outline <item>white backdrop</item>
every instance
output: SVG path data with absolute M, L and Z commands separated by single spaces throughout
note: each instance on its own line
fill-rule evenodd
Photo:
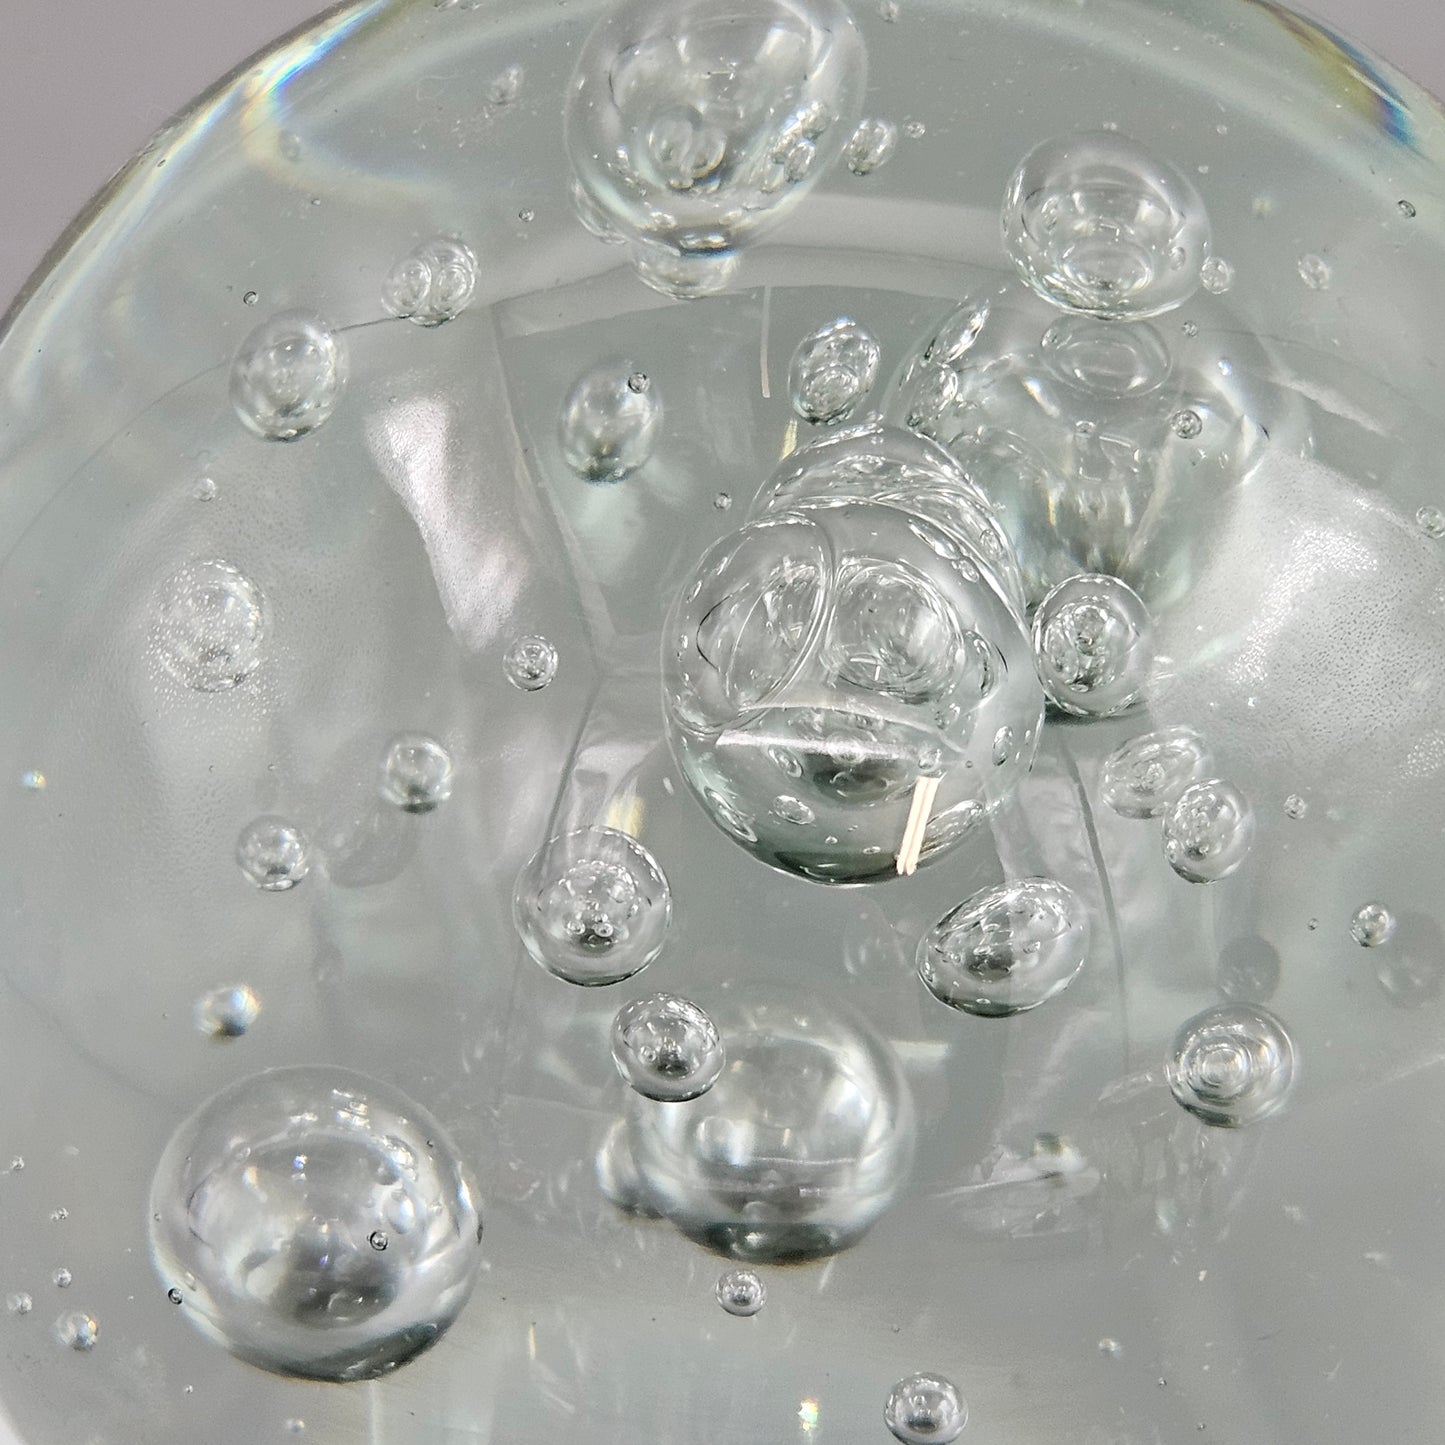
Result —
M 316 14 L 322 0 L 0 0 L 0 311 L 82 205 L 161 123 L 207 86 L 259 48 Z M 1445 7 L 1440 0 L 1310 0 L 1315 14 L 1375 48 L 1438 94 L 1445 94 Z

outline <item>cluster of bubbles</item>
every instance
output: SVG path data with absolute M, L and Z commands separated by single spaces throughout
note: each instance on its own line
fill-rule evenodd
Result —
M 580 986 L 603 986 L 620 982 L 640 972 L 656 959 L 664 946 L 671 919 L 672 904 L 669 884 L 653 855 L 637 840 L 618 829 L 593 827 L 555 837 L 540 848 L 518 876 L 513 895 L 514 922 L 523 943 L 532 958 L 555 977 Z
M 436 237 L 420 244 L 393 268 L 383 287 L 383 304 L 392 315 L 427 328 L 438 326 L 459 316 L 472 301 L 478 278 L 478 265 L 475 253 L 457 237 Z
M 685 1102 L 699 1097 L 713 1087 L 725 1064 L 725 1051 L 718 1029 L 707 1013 L 690 1000 L 667 994 L 657 994 L 628 1004 L 618 1011 L 612 1027 L 612 1056 L 622 1078 L 642 1097 L 660 1102 Z
M 575 384 L 563 404 L 560 426 L 560 446 L 565 463 L 580 477 L 593 483 L 617 482 L 639 470 L 652 456 L 663 415 L 662 401 L 647 374 L 628 364 L 603 363 L 586 372 Z
M 1060 711 L 1077 716 L 1107 717 L 1127 710 L 1139 700 L 1151 660 L 1151 621 L 1141 599 L 1125 582 L 1108 575 L 1078 574 L 1056 585 L 1035 609 L 1032 628 L 1036 665 L 1049 702 Z
M 455 1319 L 470 1294 L 479 1270 L 481 1226 L 470 1173 L 438 1123 L 396 1089 L 332 1067 L 270 1070 L 230 1085 L 201 1106 L 173 1135 L 157 1167 L 151 1190 L 153 1260 L 171 1298 L 195 1326 L 244 1360 L 277 1373 L 327 1380 L 372 1379 L 432 1345 Z

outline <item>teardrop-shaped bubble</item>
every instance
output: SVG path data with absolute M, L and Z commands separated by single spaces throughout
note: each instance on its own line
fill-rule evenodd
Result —
M 393 737 L 385 748 L 380 767 L 378 787 L 381 798 L 406 812 L 419 814 L 433 811 L 450 798 L 454 783 L 454 765 L 450 754 L 436 739 L 421 733 L 404 733 Z
M 479 1269 L 481 1227 L 471 1175 L 436 1119 L 398 1090 L 339 1068 L 305 1067 L 274 1070 L 233 1083 L 202 1105 L 174 1134 L 158 1165 L 151 1188 L 153 1262 L 164 1287 L 181 1289 L 181 1311 L 195 1326 L 244 1360 L 276 1373 L 337 1381 L 371 1378 L 393 1369 L 432 1344 L 454 1321 L 471 1292 Z
M 582 986 L 603 986 L 620 982 L 647 967 L 661 952 L 671 920 L 671 893 L 666 879 L 652 854 L 635 839 L 612 828 L 587 828 L 551 839 L 536 853 L 518 877 L 513 896 L 514 921 L 524 945 L 537 963 L 558 978 Z
M 560 421 L 560 442 L 565 463 L 579 476 L 591 482 L 616 482 L 638 470 L 651 457 L 662 418 L 662 405 L 655 386 L 634 366 L 627 363 L 601 364 L 585 374 L 575 383 L 564 404 Z
M 1207 1124 L 1230 1128 L 1243 1127 L 1275 1113 L 1283 1104 L 1296 1074 L 1293 1043 L 1279 1018 L 1256 1005 L 1232 1004 L 1210 1008 L 1186 1022 L 1176 1034 L 1166 1070 L 1171 1090 L 1180 1104 Z
M 617 1014 L 612 1027 L 612 1057 L 622 1077 L 641 1096 L 659 1102 L 684 1102 L 699 1097 L 713 1086 L 725 1063 L 723 1042 L 710 1016 L 690 1000 L 667 994 L 656 994 L 624 1006 Z
M 1065 136 L 1039 145 L 1023 159 L 1010 181 L 1003 208 L 1002 225 L 1005 247 L 1023 278 L 1044 299 L 1061 308 L 1113 319 L 1151 317 L 1183 304 L 1198 288 L 1200 268 L 1209 255 L 1210 227 L 1204 204 L 1195 186 L 1173 166 L 1151 155 L 1142 145 L 1114 131 Z
M 237 414 L 249 431 L 265 440 L 290 441 L 312 432 L 331 416 L 346 380 L 347 360 L 343 341 L 323 320 L 305 311 L 289 311 L 278 314 L 256 328 L 241 344 L 231 368 L 230 395 Z
M 427 328 L 436 327 L 460 315 L 472 301 L 478 278 L 477 257 L 460 238 L 441 236 L 424 241 L 394 267 L 383 288 L 383 303 L 391 314 Z
M 1009 882 L 980 892 L 948 912 L 920 942 L 917 954 L 918 975 L 935 998 L 955 1009 L 984 1017 L 1004 1017 L 1034 1009 L 1066 988 L 1083 966 L 1089 950 L 1090 925 L 1087 911 L 1074 891 L 1052 879 L 1032 878 Z
M 893 1436 L 904 1445 L 947 1445 L 958 1438 L 968 1422 L 967 1406 L 955 1384 L 942 1376 L 926 1373 L 918 1373 L 901 1380 L 893 1388 L 884 1407 L 885 1422 Z
M 1139 699 L 1152 661 L 1152 623 L 1144 603 L 1133 589 L 1116 577 L 1099 574 L 1079 574 L 1060 583 L 1047 594 L 1033 615 L 1033 640 L 1036 664 L 1047 698 L 1057 709 L 1077 716 L 1106 717 L 1124 711 Z
M 646 247 L 682 258 L 731 255 L 782 218 L 840 157 L 859 122 L 866 81 L 866 57 L 860 33 L 840 0 L 739 0 L 721 9 L 710 0 L 634 0 L 611 10 L 588 38 L 572 76 L 565 112 L 566 144 L 580 190 L 613 229 Z M 704 294 L 728 275 L 692 275 L 690 288 L 680 291 L 664 263 L 641 265 L 642 279 L 671 294 Z
M 1252 846 L 1254 831 L 1254 812 L 1248 800 L 1232 783 L 1216 778 L 1195 783 L 1185 789 L 1164 814 L 1163 831 L 1165 857 L 1174 871 L 1188 882 L 1209 883 L 1228 877 L 1243 864 Z
M 186 687 L 203 692 L 227 691 L 241 685 L 262 664 L 271 614 L 262 590 L 236 566 L 217 558 L 188 562 L 163 585 L 157 598 L 151 641 L 154 654 L 169 673 Z
M 791 359 L 789 385 L 791 405 L 800 418 L 811 423 L 826 423 L 846 419 L 866 397 L 877 379 L 882 350 L 874 334 L 850 318 L 839 318 L 815 330 L 800 342 Z
M 1200 735 L 1187 726 L 1175 726 L 1140 735 L 1119 746 L 1105 761 L 1100 787 L 1104 801 L 1121 816 L 1132 818 L 1160 817 L 1188 786 L 1206 776 L 1213 765 L 1213 758 Z

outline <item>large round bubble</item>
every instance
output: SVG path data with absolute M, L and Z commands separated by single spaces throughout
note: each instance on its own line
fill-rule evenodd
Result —
M 153 1261 L 165 1287 L 178 1293 L 188 1320 L 242 1359 L 276 1373 L 336 1381 L 372 1378 L 395 1368 L 435 1342 L 460 1313 L 477 1278 L 481 1228 L 471 1175 L 434 1118 L 397 1090 L 345 1070 L 321 1067 L 276 1069 L 232 1084 L 201 1106 L 173 1135 L 155 1172 L 151 1192 Z
M 664 632 L 664 689 L 670 740 L 685 777 L 716 823 L 766 863 L 817 881 L 843 883 L 906 873 L 947 851 L 1009 794 L 1032 761 L 1044 702 L 1018 616 L 957 536 L 918 514 L 884 503 L 825 498 L 768 514 L 719 543 L 703 560 L 676 602 Z
M 706 264 L 741 247 L 779 219 L 841 156 L 860 119 L 867 61 L 859 31 L 839 0 L 738 0 L 721 7 L 709 0 L 636 0 L 609 13 L 589 37 L 574 71 L 566 106 L 567 145 L 586 212 L 594 229 L 604 225 L 639 247 L 640 272 L 648 283 L 674 294 L 696 294 L 726 282 L 731 269 Z M 680 268 L 657 263 L 659 249 L 682 262 Z

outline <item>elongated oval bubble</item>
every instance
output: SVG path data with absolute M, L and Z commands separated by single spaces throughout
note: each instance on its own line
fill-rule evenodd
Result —
M 1132 818 L 1160 817 L 1189 785 L 1206 776 L 1213 764 L 1212 756 L 1200 735 L 1187 726 L 1176 726 L 1140 735 L 1117 747 L 1105 761 L 1100 787 L 1105 802 L 1118 814 Z

